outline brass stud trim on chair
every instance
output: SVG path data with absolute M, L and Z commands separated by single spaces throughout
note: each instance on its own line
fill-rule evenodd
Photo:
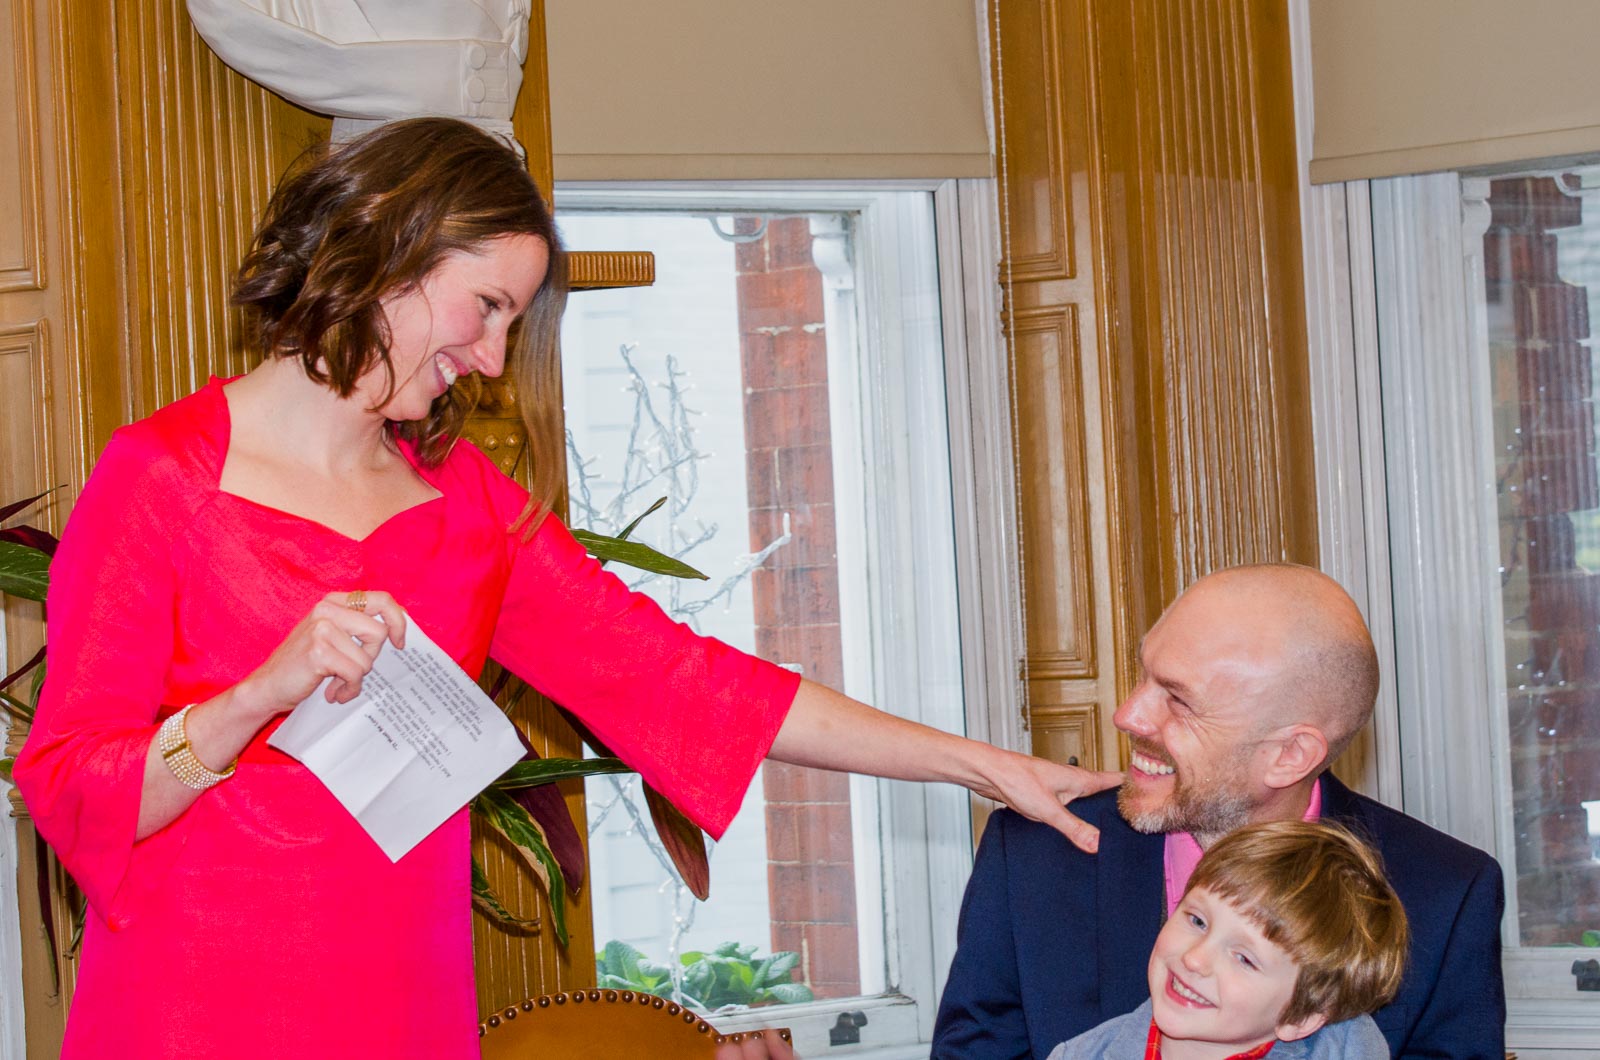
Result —
M 590 989 L 567 992 L 530 998 L 508 1008 L 480 1023 L 479 1031 L 480 1037 L 516 1017 L 519 1011 L 532 1013 L 536 1009 L 547 1009 L 552 1005 L 565 1005 L 569 999 L 576 1004 L 587 1002 L 595 1003 L 640 1004 L 653 1007 L 667 1017 L 678 1017 L 687 1025 L 693 1025 L 698 1033 L 715 1034 L 715 1028 L 692 1011 L 654 995 L 624 991 Z M 788 1031 L 781 1033 L 785 1040 L 789 1040 Z M 723 1040 L 722 1035 L 716 1035 L 719 1043 Z
M 479 1025 L 480 1038 L 499 1028 L 521 1024 L 521 1031 L 503 1032 L 496 1042 L 517 1042 L 519 1033 L 526 1034 L 546 1024 L 537 1017 L 541 1010 L 552 1014 L 565 1007 L 568 1001 L 585 1007 L 610 1005 L 629 1006 L 638 1005 L 655 1011 L 665 1018 L 662 1022 L 663 1031 L 681 1024 L 718 1045 L 762 1038 L 766 1034 L 775 1034 L 786 1043 L 792 1043 L 792 1034 L 786 1029 L 747 1031 L 725 1035 L 691 1009 L 657 996 L 641 992 L 589 989 L 544 995 L 526 999 L 491 1015 Z M 524 1021 L 516 1019 L 521 1014 L 531 1014 Z

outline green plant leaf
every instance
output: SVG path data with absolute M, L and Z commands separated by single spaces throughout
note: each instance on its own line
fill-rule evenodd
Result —
M 44 932 L 52 983 L 51 994 L 58 997 L 61 992 L 61 985 L 59 961 L 58 931 L 52 903 L 52 866 L 54 862 L 54 855 L 44 838 L 35 831 L 35 885 L 38 908 Z
M 619 540 L 627 540 L 643 519 L 661 508 L 669 498 L 663 495 L 650 505 L 647 509 L 634 519 L 615 536 Z
M 799 954 L 791 951 L 781 951 L 762 962 L 763 984 L 769 984 L 787 982 L 792 972 L 799 965 Z
M 1587 930 L 1580 936 L 1580 945 L 1587 947 L 1600 947 L 1600 931 L 1594 930 Z
M 747 999 L 752 994 L 755 983 L 755 976 L 753 967 L 745 962 L 731 962 L 725 966 L 727 971 L 727 983 Z
M 626 764 L 615 758 L 603 757 L 591 759 L 545 758 L 524 760 L 512 766 L 490 786 L 495 790 L 506 791 L 592 775 L 633 772 Z
M 65 876 L 64 867 L 63 872 L 68 885 L 66 897 L 71 914 L 72 933 L 69 943 L 67 953 L 68 958 L 76 958 L 81 948 L 82 940 L 87 918 L 87 898 L 85 893 L 80 890 L 71 876 Z
M 642 959 L 639 964 L 639 973 L 642 980 L 658 988 L 663 984 L 670 986 L 673 976 L 673 970 L 665 965 Z
M 787 980 L 799 962 L 799 955 L 791 951 L 781 951 L 756 959 L 757 946 L 725 941 L 711 952 L 687 951 L 680 958 L 685 968 L 680 989 L 687 1002 L 706 1011 L 714 1011 L 729 1005 L 755 1006 L 775 1003 L 786 1004 L 814 1000 L 810 987 Z
M 8 541 L 0 541 L 0 592 L 26 599 L 43 602 L 47 594 L 49 557 L 39 550 Z
M 709 1008 L 718 1007 L 714 1003 L 716 981 L 714 969 L 708 961 L 701 961 L 687 968 L 683 976 L 682 989 L 686 995 L 691 995 L 701 1003 L 702 1007 Z
M 494 893 L 485 873 L 475 857 L 471 862 L 471 882 L 473 903 L 500 924 L 530 930 L 537 930 L 540 925 L 538 918 L 528 919 L 516 916 L 507 910 Z
M 22 677 L 37 667 L 42 666 L 46 658 L 46 649 L 42 646 L 31 658 L 16 669 L 0 679 L 0 690 L 8 688 Z
M 644 785 L 644 791 L 647 807 L 659 838 L 685 885 L 698 900 L 706 901 L 710 893 L 710 871 L 704 833 L 663 795 L 648 785 Z
M 65 488 L 59 485 L 33 496 L 0 506 L 0 522 L 3 522 L 60 489 Z M 663 503 L 666 498 L 662 498 Z
M 646 545 L 575 528 L 571 533 L 590 554 L 603 563 L 616 562 L 649 572 L 685 579 L 708 580 L 708 576 L 682 561 L 666 555 Z
M 559 785 L 548 783 L 505 789 L 516 802 L 521 805 L 540 826 L 547 842 L 561 869 L 568 892 L 575 893 L 583 886 L 587 865 L 587 853 L 577 827 Z M 530 748 L 527 753 L 528 758 L 537 759 L 539 755 Z
M 770 986 L 774 983 L 789 983 L 789 975 L 800 962 L 800 954 L 785 950 L 755 962 L 755 986 Z
M 806 1003 L 815 999 L 812 990 L 804 984 L 798 983 L 779 983 L 771 986 L 766 992 L 779 1004 L 791 1004 Z
M 0 692 L 0 708 L 17 720 L 25 724 L 31 725 L 34 715 L 33 707 L 8 693 Z
M 704 836 L 700 829 L 649 784 L 643 784 L 646 802 L 661 841 L 685 885 L 699 900 L 704 901 L 710 896 L 710 872 Z M 585 743 L 601 756 L 614 757 L 606 746 L 581 720 L 557 703 L 558 711 Z
M 640 982 L 640 966 L 646 956 L 635 947 L 619 940 L 613 940 L 608 942 L 603 950 L 597 954 L 597 965 L 610 974 L 618 976 L 631 983 Z
M 525 809 L 504 793 L 490 786 L 474 800 L 473 806 L 480 811 L 485 821 L 503 834 L 519 852 L 545 888 L 548 895 L 553 926 L 558 940 L 563 947 L 567 945 L 568 937 L 565 921 L 565 886 L 559 866 L 539 827 Z

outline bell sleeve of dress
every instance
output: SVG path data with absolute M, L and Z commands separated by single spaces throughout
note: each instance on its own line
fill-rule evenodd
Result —
M 714 838 L 720 838 L 740 805 L 757 768 L 766 755 L 798 690 L 799 676 L 673 621 L 651 598 L 628 590 L 619 578 L 603 569 L 553 516 L 525 544 L 513 533 L 512 570 L 491 647 L 492 657 L 578 717 L 627 764 Z M 522 503 L 517 500 L 508 517 L 514 518 Z
M 47 673 L 35 718 L 14 767 L 14 778 L 41 835 L 48 841 L 101 917 L 113 924 L 136 859 L 135 837 L 148 751 L 172 653 L 175 578 L 169 549 L 172 499 L 162 480 L 171 478 L 172 464 L 151 432 L 140 427 L 119 430 L 97 464 L 68 521 L 52 564 L 47 603 Z

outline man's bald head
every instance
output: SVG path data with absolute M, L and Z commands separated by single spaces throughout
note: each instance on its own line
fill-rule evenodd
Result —
M 1328 762 L 1337 757 L 1372 715 L 1379 684 L 1378 660 L 1369 631 L 1355 603 L 1336 581 L 1314 568 L 1290 564 L 1257 564 L 1224 569 L 1198 580 L 1168 610 L 1197 609 L 1211 621 L 1230 624 L 1232 636 L 1251 638 L 1265 650 L 1276 650 L 1283 663 L 1270 695 L 1261 698 L 1259 721 L 1264 728 L 1303 723 L 1319 727 L 1329 743 Z

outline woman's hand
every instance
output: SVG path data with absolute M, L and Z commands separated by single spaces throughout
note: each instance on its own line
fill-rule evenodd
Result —
M 261 724 L 290 709 L 311 694 L 325 678 L 333 678 L 325 692 L 328 702 L 343 703 L 356 697 L 385 640 L 403 649 L 407 622 L 403 609 L 388 593 L 376 591 L 332 592 L 318 602 L 259 667 L 236 686 L 233 698 L 243 709 L 260 712 Z
M 718 1046 L 715 1054 L 716 1060 L 796 1060 L 796 1055 L 791 1044 L 781 1038 L 776 1031 L 768 1029 L 730 1036 L 729 1040 Z
M 1098 847 L 1098 831 L 1067 810 L 1063 805 L 1077 798 L 1116 786 L 1124 779 L 1121 773 L 1092 771 L 1031 756 L 985 746 L 979 769 L 979 781 L 967 785 L 974 793 L 1004 803 L 1023 816 L 1053 826 L 1084 852 L 1095 853 Z
M 357 694 L 385 640 L 403 649 L 407 623 L 404 611 L 387 592 L 333 592 L 318 602 L 256 670 L 224 693 L 192 706 L 183 727 L 191 751 L 202 764 L 222 772 L 273 717 L 290 710 L 313 692 L 324 678 L 333 677 L 325 694 L 330 702 L 347 702 Z M 165 762 L 157 740 L 150 741 L 135 838 L 142 839 L 165 827 L 191 806 L 200 793 L 180 782 Z

